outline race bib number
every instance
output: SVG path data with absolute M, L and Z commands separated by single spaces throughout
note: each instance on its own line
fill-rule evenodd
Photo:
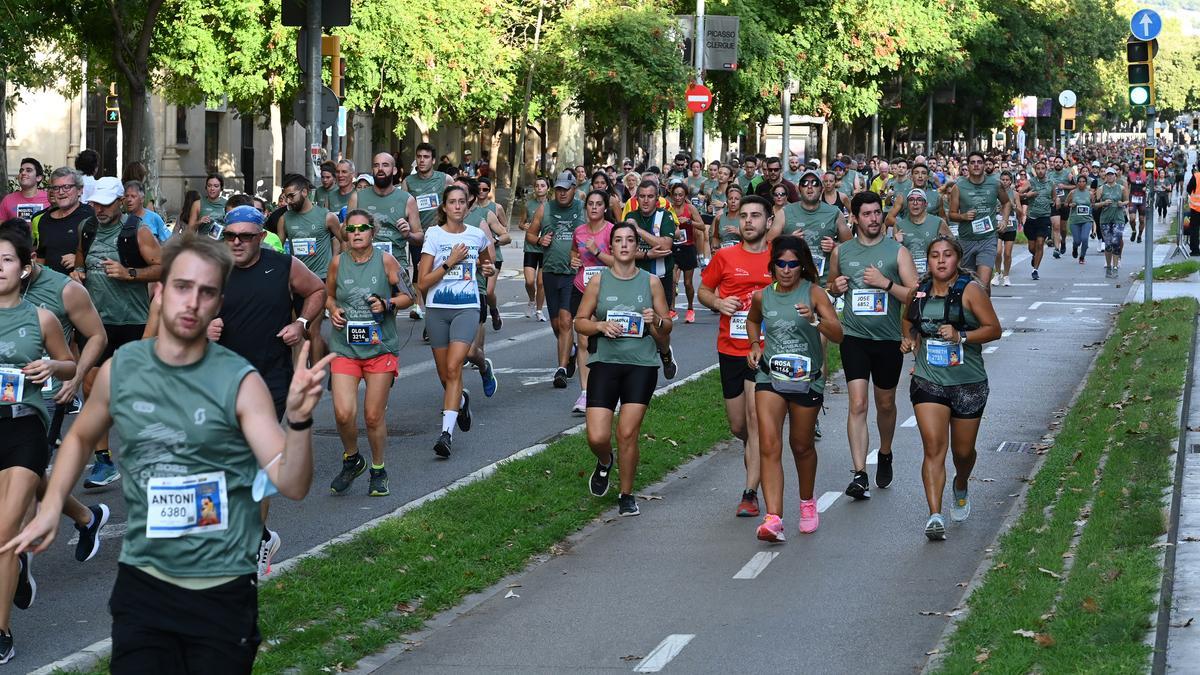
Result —
M 228 505 L 225 472 L 217 471 L 193 476 L 149 478 L 147 482 L 147 513 L 146 538 L 175 538 L 191 534 L 226 530 L 228 526 Z
M 17 403 L 23 400 L 25 376 L 21 369 L 12 367 L 0 367 L 0 403 Z
M 1132 195 L 1131 198 L 1131 203 L 1135 205 L 1141 205 L 1144 201 L 1144 197 L 1141 195 Z
M 215 221 L 210 224 L 210 230 L 208 235 L 211 239 L 221 241 L 222 235 L 225 226 Z
M 474 271 L 474 263 L 469 261 L 464 261 L 446 271 L 443 277 L 444 281 L 469 281 L 474 280 L 475 276 Z
M 382 331 L 381 326 L 373 321 L 348 321 L 346 328 L 346 335 L 347 343 L 351 345 L 377 345 L 382 343 Z
M 1082 216 L 1091 216 L 1091 207 L 1087 205 L 1076 205 L 1076 214 Z
M 1010 215 L 1008 220 L 1010 228 L 1016 229 L 1018 226 L 1018 220 L 1016 215 Z
M 316 238 L 296 238 L 291 240 L 292 244 L 292 252 L 294 256 L 310 256 L 316 253 Z
M 993 222 L 991 216 L 986 216 L 984 217 L 975 219 L 971 223 L 972 232 L 975 234 L 986 234 L 993 231 Z
M 923 275 L 927 272 L 928 266 L 928 261 L 924 257 L 919 259 L 914 259 L 914 264 L 916 268 L 918 275 Z
M 813 256 L 813 261 L 816 268 L 818 277 L 823 277 L 825 274 L 826 265 L 827 261 L 824 255 L 818 254 Z
M 23 204 L 25 203 L 16 205 L 16 215 L 27 222 L 30 222 L 34 214 L 43 209 L 43 205 L 35 203 L 31 204 Z
M 748 339 L 747 324 L 748 311 L 744 310 L 732 314 L 730 318 L 730 337 L 736 339 Z
M 961 344 L 938 340 L 926 339 L 926 360 L 929 365 L 937 367 L 952 367 L 962 365 L 964 358 L 964 352 Z
M 589 284 L 591 279 L 602 272 L 605 268 L 604 266 L 588 266 L 584 268 L 583 281 L 585 287 Z
M 880 289 L 857 289 L 852 291 L 851 298 L 851 310 L 853 314 L 863 316 L 873 316 L 886 315 L 888 308 L 888 293 Z
M 776 379 L 796 382 L 809 380 L 811 376 L 811 359 L 806 356 L 794 354 L 777 354 L 768 360 L 768 368 L 771 376 Z
M 626 338 L 638 338 L 643 337 L 644 331 L 644 318 L 640 313 L 614 310 L 609 310 L 606 315 L 606 321 L 615 324 L 621 328 L 621 337 Z
M 741 242 L 737 241 L 725 241 L 727 242 L 722 242 L 720 248 L 723 249 L 732 247 Z
M 1056 189 L 1055 192 L 1055 197 L 1059 199 L 1063 198 L 1067 192 L 1063 189 Z
M 392 242 L 373 242 L 373 247 L 377 250 L 391 254 L 393 245 Z
M 416 201 L 419 211 L 426 211 L 438 208 L 440 205 L 440 196 L 435 193 L 416 196 Z

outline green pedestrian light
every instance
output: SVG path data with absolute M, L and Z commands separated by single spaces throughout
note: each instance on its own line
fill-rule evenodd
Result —
M 1136 107 L 1152 105 L 1154 97 L 1153 86 L 1153 51 L 1150 43 L 1130 38 L 1127 44 L 1128 82 L 1128 101 L 1130 105 Z

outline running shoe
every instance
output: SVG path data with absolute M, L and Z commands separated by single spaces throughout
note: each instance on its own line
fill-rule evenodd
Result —
M 597 461 L 595 468 L 590 477 L 589 482 L 589 490 L 592 495 L 596 497 L 603 497 L 609 489 L 610 473 L 612 466 L 612 461 L 610 458 L 610 464 L 606 466 Z
M 425 344 L 429 344 L 430 340 L 427 328 L 423 328 L 422 339 Z M 332 381 L 332 378 L 329 380 Z
M 91 523 L 86 527 L 76 524 L 75 528 L 78 533 L 78 541 L 75 553 L 76 561 L 85 562 L 92 559 L 99 552 L 100 544 L 99 531 L 106 525 L 110 516 L 110 509 L 102 503 L 88 507 L 92 517 Z
M 369 496 L 376 497 L 385 496 L 389 495 L 389 483 L 386 469 L 377 469 L 371 468 L 369 471 L 369 487 L 368 492 Z
M 1058 249 L 1054 249 L 1053 253 L 1052 254 L 1053 258 L 1057 259 L 1061 259 L 1062 255 L 1060 251 Z
M 1078 259 L 1078 264 L 1083 265 L 1085 264 L 1085 257 L 1084 255 L 1080 255 Z
M 330 486 L 332 494 L 342 494 L 348 489 L 355 479 L 367 469 L 367 464 L 360 453 L 356 453 L 350 456 L 343 456 L 343 466 L 340 472 L 332 481 Z
M 736 512 L 737 517 L 758 517 L 760 514 L 756 491 L 752 489 L 745 489 Z
M 495 375 L 492 360 L 484 358 L 485 367 L 480 370 L 483 390 L 485 397 L 492 397 L 498 388 L 498 381 Z
M 819 418 L 815 423 L 814 430 L 814 434 L 815 440 L 820 440 L 822 437 L 821 426 Z
M 621 494 L 618 498 L 618 514 L 622 517 L 630 517 L 640 515 L 640 510 L 635 497 L 629 494 Z
M 503 325 L 503 320 L 498 311 L 499 310 L 492 312 L 491 317 L 492 327 L 494 331 L 498 331 L 502 329 Z
M 579 415 L 586 414 L 586 407 L 587 397 L 586 392 L 581 392 L 575 402 L 572 408 L 572 413 Z
M 0 630 L 0 664 L 4 664 L 10 661 L 15 655 L 15 651 L 13 643 L 13 638 L 11 632 L 6 633 Z
M 890 453 L 885 454 L 880 451 L 877 455 L 877 464 L 875 481 L 877 486 L 884 489 L 890 487 L 893 479 L 893 469 L 892 465 L 893 455 Z
M 1011 287 L 1012 284 L 1010 275 L 1005 274 L 1003 278 L 1002 285 L 1006 287 Z
M 778 516 L 773 514 L 767 514 L 756 530 L 756 535 L 759 540 L 771 543 L 782 543 L 786 541 L 782 519 Z
M 567 387 L 569 377 L 567 374 L 566 368 L 560 366 L 555 372 L 553 379 L 553 384 L 554 388 L 563 389 Z
M 533 319 L 535 308 L 535 302 L 528 302 L 526 306 L 525 317 L 529 319 Z
M 924 530 L 925 536 L 932 541 L 944 541 L 946 538 L 946 530 L 944 518 L 940 513 L 930 515 Z
M 575 344 L 572 344 L 568 364 L 565 366 L 567 378 L 572 378 L 575 374 L 577 366 L 577 348 Z
M 450 433 L 443 430 L 434 446 L 434 451 L 437 456 L 444 459 L 450 457 L 452 446 L 452 437 Z
M 542 322 L 546 322 L 547 320 L 542 310 L 538 309 L 535 314 L 537 321 Z
M 80 413 L 83 406 L 83 402 L 82 398 L 77 394 L 73 399 L 70 407 L 67 412 L 68 415 L 76 415 Z
M 669 317 L 673 320 L 677 319 L 678 317 L 678 312 L 674 309 L 672 309 L 669 313 Z
M 1032 279 L 1036 281 L 1040 279 L 1039 272 L 1036 268 L 1032 271 Z
M 17 581 L 12 603 L 19 609 L 25 610 L 30 608 L 36 598 L 37 584 L 32 574 L 31 565 L 32 555 L 27 552 L 18 555 L 19 568 Z
M 967 490 L 960 491 L 952 485 L 953 500 L 950 506 L 950 517 L 953 522 L 963 522 L 970 516 L 971 506 L 969 495 Z
M 111 458 L 111 455 L 107 453 L 96 454 L 91 470 L 84 482 L 84 488 L 89 489 L 101 487 L 108 485 L 119 479 L 121 476 Z
M 674 378 L 677 374 L 678 368 L 677 362 L 673 359 L 673 349 L 669 347 L 666 353 L 659 352 L 663 367 L 663 374 L 664 378 L 669 380 Z
M 991 280 L 990 284 L 993 286 L 998 286 L 1000 282 L 1000 276 L 1002 275 L 994 275 Z
M 807 534 L 817 531 L 819 524 L 819 516 L 816 502 L 814 499 L 800 500 L 800 507 L 799 530 L 801 534 Z
M 462 432 L 469 432 L 472 424 L 472 418 L 470 408 L 470 391 L 464 388 L 462 392 L 463 402 L 457 418 L 457 425 Z
M 1072 258 L 1078 258 L 1078 254 L 1079 248 L 1078 244 L 1073 244 L 1072 247 Z
M 846 495 L 851 497 L 856 500 L 864 500 L 870 498 L 869 482 L 866 470 L 862 471 L 855 471 L 852 479 L 845 491 Z
M 685 313 L 685 318 L 684 323 L 691 324 L 695 322 L 695 313 L 694 309 L 688 309 Z
M 420 305 L 413 305 L 412 309 L 411 309 L 409 314 L 409 318 L 413 320 L 420 320 L 424 318 L 424 312 Z
M 281 539 L 278 533 L 272 530 L 268 530 L 269 536 L 267 539 L 260 539 L 260 546 L 257 558 L 257 575 L 260 579 L 266 576 L 271 572 L 271 562 L 281 546 Z

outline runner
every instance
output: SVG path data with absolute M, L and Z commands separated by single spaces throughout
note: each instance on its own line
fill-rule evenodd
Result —
M 97 180 L 91 205 L 95 215 L 80 225 L 80 234 L 72 278 L 85 286 L 102 319 L 108 343 L 96 366 L 103 366 L 122 345 L 142 339 L 148 317 L 150 300 L 147 285 L 159 280 L 161 249 L 159 243 L 144 222 L 134 216 L 121 216 L 123 188 L 117 177 L 104 177 Z M 121 478 L 111 458 L 107 435 L 102 435 L 95 447 L 95 460 L 84 484 L 85 489 L 101 487 Z M 84 374 L 84 397 L 89 399 L 94 381 L 99 371 L 97 367 Z
M 124 201 L 125 213 L 136 216 L 145 222 L 160 243 L 166 241 L 172 234 L 159 214 L 152 210 L 145 208 L 145 189 L 142 182 L 132 180 L 124 183 Z
M 1129 188 L 1129 205 L 1128 210 L 1131 217 L 1132 230 L 1130 242 L 1140 243 L 1145 226 L 1145 218 L 1147 210 L 1147 194 L 1148 176 L 1144 169 L 1140 166 L 1126 174 Z
M 1186 186 L 1187 204 L 1189 215 L 1182 233 L 1187 236 L 1190 256 L 1200 256 L 1200 169 L 1196 169 L 1193 173 Z M 1182 199 L 1180 209 L 1184 208 Z
M 265 235 L 263 214 L 252 206 L 235 206 L 226 213 L 222 237 L 229 249 L 233 262 L 218 316 L 208 324 L 207 337 L 246 359 L 262 377 L 272 398 L 277 419 L 282 421 L 286 408 L 288 388 L 293 376 L 292 349 L 302 343 L 323 314 L 325 302 L 324 282 L 297 258 L 263 247 Z M 266 527 L 270 500 L 262 499 L 260 506 L 260 515 L 264 524 L 257 560 L 258 577 L 269 575 L 271 563 L 282 543 L 278 533 Z M 299 299 L 299 308 L 293 321 L 293 296 Z M 154 301 L 161 318 L 161 295 Z
M 239 192 L 229 197 L 226 203 L 226 219 L 229 212 L 241 206 L 250 206 L 263 215 L 265 225 L 266 218 L 269 213 L 266 209 L 266 204 L 259 198 Z M 263 229 L 264 235 L 261 244 L 279 253 L 285 252 L 282 242 L 276 233 Z M 152 313 L 154 308 L 152 303 Z
M 585 221 L 582 202 L 574 199 L 575 177 L 570 171 L 563 171 L 554 184 L 554 199 L 538 207 L 525 234 L 526 242 L 539 246 L 544 253 L 542 275 L 551 326 L 556 339 L 556 370 L 553 377 L 554 388 L 566 388 L 568 381 L 575 373 L 576 365 L 570 300 L 575 272 L 571 267 L 571 256 L 575 229 Z
M 615 214 L 620 212 L 623 202 L 614 186 L 610 177 L 603 171 L 598 171 L 593 173 L 590 184 L 590 190 L 598 190 L 604 192 L 607 196 L 608 204 L 612 214 L 609 218 L 615 218 Z
M 848 170 L 846 163 L 837 160 L 832 166 L 833 172 L 838 181 L 838 190 L 849 198 L 863 190 L 863 183 L 861 174 L 856 170 Z
M 1130 187 L 1118 183 L 1118 170 L 1109 166 L 1105 171 L 1103 184 L 1096 190 L 1094 197 L 1096 206 L 1101 209 L 1099 218 L 1101 239 L 1104 245 L 1104 252 L 1106 263 L 1105 278 L 1117 278 L 1121 255 L 1123 250 L 1125 224 L 1127 216 L 1127 207 L 1130 203 L 1129 195 Z
M 996 273 L 991 280 L 991 285 L 996 286 L 1002 283 L 1006 286 L 1012 286 L 1009 278 L 1011 274 L 1012 254 L 1019 225 L 1022 206 L 1017 199 L 1013 176 L 1010 171 L 1003 171 L 1000 175 L 1000 185 L 1007 195 L 1011 206 L 1007 220 L 1007 226 L 997 231 L 997 250 L 995 258 L 995 267 Z
M 372 161 L 372 186 L 368 189 L 360 189 L 352 195 L 348 206 L 349 210 L 360 209 L 365 210 L 371 215 L 375 225 L 373 245 L 390 254 L 398 261 L 403 269 L 411 268 L 414 282 L 418 271 L 419 251 L 414 252 L 412 247 L 423 242 L 425 215 L 419 211 L 418 199 L 403 187 L 397 185 L 397 170 L 394 157 L 389 153 L 383 152 L 375 155 Z M 410 310 L 410 318 L 420 318 L 420 294 Z M 427 150 L 427 162 L 432 162 L 431 151 Z
M 187 221 L 190 227 L 199 234 L 206 235 L 214 239 L 219 239 L 225 211 L 225 200 L 219 196 L 224 188 L 223 176 L 214 173 L 207 176 L 205 183 L 205 191 L 199 200 L 192 205 Z
M 626 215 L 623 221 L 635 223 L 640 240 L 637 266 L 658 277 L 664 289 L 669 288 L 675 262 L 672 249 L 678 230 L 678 217 L 666 201 L 657 196 L 655 183 L 647 180 L 639 184 L 636 197 L 637 208 Z M 677 372 L 677 365 L 669 345 L 660 343 L 660 353 L 664 377 L 669 380 L 674 378 Z M 672 292 L 667 304 L 674 305 L 674 293 Z
M 884 236 L 882 202 L 877 194 L 866 190 L 851 200 L 851 209 L 857 223 L 856 237 L 839 245 L 830 256 L 828 289 L 832 295 L 847 297 L 842 319 L 845 336 L 840 347 L 850 401 L 847 429 L 854 475 L 846 490 L 847 495 L 858 500 L 870 498 L 870 486 L 865 469 L 869 439 L 867 422 L 868 384 L 872 384 L 880 441 L 877 458 L 876 486 L 888 488 L 893 480 L 892 448 L 896 419 L 895 395 L 903 364 L 900 350 L 900 306 L 908 300 L 910 291 L 917 286 L 917 275 L 911 254 L 893 239 Z
M 1092 227 L 1093 192 L 1089 187 L 1089 178 L 1087 174 L 1081 172 L 1076 178 L 1075 187 L 1065 196 L 1065 202 L 1070 210 L 1068 222 L 1072 240 L 1072 257 L 1077 258 L 1080 264 L 1084 264 L 1088 246 L 1089 233 Z
M 796 466 L 799 488 L 799 532 L 806 533 L 817 531 L 819 519 L 814 493 L 817 459 L 815 440 L 816 417 L 823 407 L 825 352 L 822 344 L 827 339 L 839 344 L 844 336 L 836 312 L 819 282 L 813 254 L 803 238 L 784 236 L 772 241 L 770 268 L 774 283 L 754 293 L 746 324 L 749 344 L 748 366 L 755 371 L 755 395 L 760 444 L 762 487 L 767 514 L 756 532 L 758 539 L 770 542 L 785 541 L 783 521 L 784 481 L 782 464 L 783 428 L 786 419 L 789 423 L 789 444 Z M 760 342 L 760 325 L 765 339 L 765 344 Z
M 684 322 L 689 324 L 695 321 L 694 303 L 695 291 L 694 282 L 695 270 L 699 265 L 699 258 L 709 258 L 707 229 L 698 210 L 688 199 L 687 187 L 677 182 L 671 189 L 672 206 L 678 217 L 678 227 L 673 245 L 674 272 L 668 300 L 671 319 L 678 318 L 674 306 L 680 276 L 682 276 L 687 307 Z
M 79 226 L 95 214 L 90 206 L 80 202 L 84 183 L 80 173 L 68 167 L 60 167 L 51 172 L 47 193 L 52 205 L 31 218 L 32 235 L 38 260 L 56 272 L 68 275 L 75 267 L 75 256 L 79 241 Z
M 433 169 L 435 148 L 432 144 L 424 142 L 417 145 L 415 151 L 415 172 L 405 178 L 402 185 L 416 200 L 422 229 L 428 229 L 439 222 L 438 210 L 442 193 L 451 183 L 451 177 Z M 419 280 L 419 272 L 414 272 L 414 282 L 418 282 L 418 293 L 417 302 L 410 311 L 410 319 L 423 319 L 424 295 Z M 409 252 L 415 261 L 423 254 L 424 248 L 420 246 L 421 240 L 409 241 Z
M 929 540 L 945 540 L 946 525 L 941 510 L 945 481 L 945 457 L 949 446 L 956 472 L 952 486 L 951 521 L 963 522 L 972 510 L 968 490 L 970 475 L 976 460 L 976 440 L 988 393 L 988 380 L 982 356 L 982 345 L 1000 338 L 1001 329 L 988 294 L 968 270 L 959 264 L 964 252 L 953 238 L 939 237 L 928 246 L 929 273 L 924 277 L 904 318 L 901 349 L 904 353 L 915 352 L 915 368 L 910 384 L 910 394 L 924 450 L 922 478 L 930 514 L 923 532 Z
M 973 150 L 968 156 L 967 175 L 959 178 L 950 189 L 948 212 L 948 220 L 958 223 L 957 236 L 964 249 L 963 265 L 975 270 L 985 288 L 990 284 L 997 245 L 997 232 L 1008 229 L 1008 216 L 1011 206 L 1008 193 L 1002 188 L 997 177 L 985 175 L 984 170 L 985 159 L 982 153 Z M 996 202 L 998 198 L 1000 206 L 997 216 Z
M 331 160 L 320 163 L 319 184 L 306 195 L 315 204 L 327 210 L 337 212 L 330 208 L 330 199 L 337 191 L 336 175 L 337 169 L 337 164 Z
M 535 318 L 540 322 L 546 321 L 543 309 L 545 302 L 545 288 L 541 269 L 544 257 L 544 249 L 535 241 L 530 241 L 527 235 L 524 244 L 523 273 L 527 298 L 526 318 Z M 518 228 L 527 233 L 534 217 L 548 201 L 549 182 L 547 178 L 539 176 L 534 180 L 534 197 L 525 201 L 525 218 Z
M 511 237 L 508 232 L 507 217 L 503 207 L 494 200 L 492 178 L 482 175 L 477 181 L 477 196 L 473 204 L 472 211 L 482 209 L 492 214 L 486 218 L 489 228 L 483 228 L 492 238 L 497 274 L 487 278 L 487 303 L 493 330 L 499 331 L 503 325 L 495 290 L 499 277 L 499 271 L 504 260 L 503 247 L 511 242 Z
M 355 175 L 355 166 L 349 159 L 343 159 L 337 163 L 335 172 L 336 180 L 336 190 L 330 193 L 326 204 L 321 205 L 341 218 L 343 207 L 348 211 L 351 197 L 356 191 L 354 179 Z
M 1046 175 L 1054 187 L 1054 210 L 1051 217 L 1053 258 L 1060 259 L 1065 250 L 1068 231 L 1067 224 L 1071 214 L 1071 207 L 1066 201 L 1067 192 L 1074 188 L 1074 182 L 1071 177 L 1071 169 L 1067 167 L 1064 158 L 1060 156 L 1054 156 L 1051 161 L 1051 166 Z
M 764 168 L 763 180 L 755 187 L 754 194 L 769 198 L 777 188 L 783 188 L 787 195 L 787 203 L 793 203 L 799 201 L 800 197 L 796 185 L 782 177 L 782 165 L 778 157 L 766 158 L 763 164 Z M 813 170 L 809 168 L 806 173 Z
M 485 325 L 487 321 L 489 306 L 487 302 L 488 290 L 494 287 L 501 261 L 497 259 L 492 265 L 498 271 L 490 276 L 476 275 L 478 289 L 482 302 L 478 325 L 471 347 L 465 361 L 475 366 L 481 377 L 483 390 L 486 397 L 493 397 L 498 387 L 498 380 L 491 360 L 486 357 L 485 347 L 486 335 Z M 478 182 L 461 172 L 454 180 L 454 184 L 466 190 L 470 198 L 468 209 L 464 222 L 468 227 L 478 228 L 486 234 L 492 245 L 493 255 L 499 256 L 500 244 L 510 241 L 506 228 L 502 226 L 494 213 L 486 208 L 477 205 L 482 182 L 489 179 L 483 178 Z M 497 313 L 493 317 L 493 329 L 498 331 L 501 324 Z
M 835 174 L 830 171 L 826 171 L 822 176 L 822 190 L 821 199 L 826 203 L 839 209 L 843 216 L 847 215 L 849 211 L 849 197 L 838 190 L 838 183 Z
M 1035 280 L 1039 278 L 1038 270 L 1042 261 L 1047 240 L 1051 235 L 1055 224 L 1051 214 L 1058 214 L 1057 210 L 1052 211 L 1057 187 L 1053 178 L 1048 175 L 1046 161 L 1039 160 L 1034 163 L 1034 171 L 1023 191 L 1018 191 L 1019 197 L 1027 208 L 1024 229 L 1031 257 L 1032 275 Z M 1010 279 L 1005 276 L 1005 285 L 1010 285 Z M 1054 252 L 1058 253 L 1057 244 Z
M 490 276 L 495 273 L 490 238 L 481 230 L 464 224 L 470 196 L 462 186 L 450 185 L 438 199 L 438 225 L 428 231 L 422 251 L 418 283 L 428 299 L 427 327 L 438 374 L 444 388 L 441 434 L 433 449 L 439 458 L 448 458 L 451 452 L 453 427 L 457 424 L 464 433 L 471 429 L 470 393 L 462 385 L 462 367 L 475 337 L 482 306 L 475 275 Z M 572 201 L 570 191 L 562 191 L 569 205 Z
M 17 189 L 0 199 L 0 222 L 16 218 L 31 222 L 35 213 L 50 207 L 50 201 L 46 191 L 39 187 L 44 177 L 44 169 L 37 159 L 27 157 L 20 160 L 17 176 Z
M 802 171 L 800 157 L 794 153 L 790 153 L 787 158 L 788 167 L 782 174 L 783 179 L 795 185 L 799 182 Z
M 183 671 L 250 672 L 259 642 L 254 561 L 262 527 L 254 501 L 273 489 L 292 499 L 303 498 L 312 480 L 311 413 L 320 397 L 322 372 L 332 355 L 310 370 L 299 366 L 289 392 L 286 417 L 292 430 L 284 432 L 275 420 L 269 391 L 246 360 L 206 340 L 205 329 L 220 307 L 224 281 L 233 262 L 225 245 L 188 233 L 170 240 L 165 251 L 162 330 L 159 338 L 130 343 L 101 368 L 92 395 L 61 447 L 38 517 L 7 543 L 0 553 L 42 552 L 53 543 L 63 502 L 84 467 L 89 450 L 113 425 L 122 439 L 122 464 L 135 479 L 124 485 L 128 520 L 117 577 L 109 605 L 113 618 L 111 671 L 116 674 Z M 213 497 L 215 524 L 204 523 L 194 511 L 179 516 L 151 506 L 163 494 L 181 502 Z M 138 372 L 139 378 L 114 378 L 112 372 Z M 300 364 L 307 358 L 307 348 L 301 348 Z M 164 433 L 174 440 L 164 446 Z
M 372 456 L 368 485 L 369 496 L 385 496 L 390 493 L 385 462 L 387 439 L 386 413 L 389 393 L 399 369 L 397 356 L 400 348 L 394 313 L 413 304 L 415 293 L 406 291 L 401 266 L 394 256 L 373 246 L 377 224 L 368 212 L 357 208 L 347 214 L 345 228 L 348 246 L 330 264 L 325 286 L 325 307 L 331 318 L 331 350 L 336 355 L 331 364 L 334 415 L 343 446 L 342 469 L 330 484 L 331 494 L 344 494 L 368 466 L 358 450 L 357 401 L 360 381 L 365 383 L 363 415 Z
M 727 200 L 723 212 L 715 217 L 711 235 L 710 250 L 715 254 L 716 250 L 736 245 L 741 241 L 740 208 L 743 196 L 743 190 L 735 184 L 731 184 L 726 189 L 725 196 Z
M 13 219 L 0 226 L 0 394 L 0 434 L 4 439 L 0 461 L 0 539 L 7 541 L 18 533 L 25 515 L 36 498 L 40 482 L 50 460 L 50 449 L 47 443 L 48 412 L 43 402 L 42 389 L 49 379 L 70 380 L 76 375 L 76 364 L 64 338 L 62 326 L 51 310 L 39 308 L 22 296 L 22 282 L 32 274 L 32 235 L 23 219 Z M 0 664 L 6 663 L 15 656 L 11 623 L 12 606 L 27 610 L 35 600 L 36 584 L 32 575 L 30 554 L 9 547 L 0 552 L 0 644 Z M 53 513 L 44 514 L 56 526 L 64 505 L 60 501 Z
M 897 220 L 893 236 L 902 246 L 908 250 L 913 259 L 915 269 L 918 276 L 924 275 L 927 271 L 926 248 L 938 236 L 952 236 L 948 225 L 943 218 L 927 212 L 927 190 L 915 187 L 907 194 L 908 212 L 907 217 L 902 217 Z
M 575 228 L 573 241 L 572 266 L 576 269 L 571 300 L 571 315 L 578 318 L 578 310 L 591 279 L 613 265 L 611 246 L 613 223 L 606 219 L 611 215 L 601 202 L 605 193 L 594 190 L 585 197 L 585 213 L 587 222 Z M 589 373 L 588 336 L 576 330 L 576 350 L 581 392 L 572 409 L 574 414 L 586 414 Z
M 769 266 L 770 257 L 766 235 L 772 224 L 770 205 L 765 199 L 752 195 L 745 198 L 736 211 L 741 223 L 740 241 L 716 250 L 708 266 L 701 275 L 701 286 L 698 294 L 701 303 L 720 314 L 717 341 L 718 358 L 725 409 L 731 433 L 744 443 L 745 484 L 736 513 L 740 517 L 758 517 L 760 513 L 757 495 L 761 477 L 758 424 L 756 414 L 754 386 L 757 371 L 748 364 L 750 349 L 746 324 L 753 294 L 772 281 Z
M 309 200 L 308 195 L 312 189 L 310 181 L 301 174 L 293 174 L 284 177 L 280 202 L 288 210 L 278 220 L 275 230 L 292 255 L 299 259 L 319 280 L 325 280 L 330 262 L 341 250 L 341 226 L 336 215 Z M 321 332 L 321 324 L 325 314 L 319 312 L 314 316 L 310 316 L 311 325 L 305 327 L 310 344 L 310 358 L 320 360 L 328 349 Z M 302 312 L 303 299 L 298 299 L 293 309 L 297 317 L 305 316 Z M 292 344 L 300 343 L 298 338 Z

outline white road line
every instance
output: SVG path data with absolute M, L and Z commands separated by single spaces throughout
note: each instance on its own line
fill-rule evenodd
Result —
M 1031 310 L 1035 310 L 1044 305 L 1064 305 L 1096 307 L 1113 307 L 1120 306 L 1116 303 L 1088 302 L 1081 303 L 1077 302 L 1049 301 L 1039 301 L 1031 304 L 1029 308 Z
M 915 416 L 909 416 L 901 425 L 901 427 L 909 427 L 909 428 L 917 426 L 917 422 Z
M 632 672 L 659 672 L 694 638 L 695 634 L 673 634 L 668 636 L 634 668 Z
M 1007 329 L 1002 332 L 1001 339 L 1008 337 L 1012 335 L 1014 331 L 1011 329 Z
M 987 347 L 983 351 L 984 354 L 989 354 L 993 353 L 998 350 L 998 345 L 992 345 Z
M 867 457 L 865 463 L 868 465 L 873 465 L 877 464 L 878 449 L 870 451 Z
M 779 555 L 779 551 L 763 551 L 755 554 L 732 578 L 736 580 L 743 579 L 754 579 Z
M 1015 322 L 1019 323 L 1024 322 L 1025 322 L 1027 317 L 1025 316 L 1020 316 L 1015 319 Z
M 1073 286 L 1078 287 L 1109 287 L 1111 284 L 1101 283 L 1074 283 Z
M 817 503 L 818 513 L 823 513 L 835 503 L 843 493 L 835 491 L 831 491 L 822 494 L 818 499 Z
M 1104 298 L 1097 296 L 1068 296 L 1063 298 L 1064 301 L 1085 301 L 1089 302 L 1102 300 Z

